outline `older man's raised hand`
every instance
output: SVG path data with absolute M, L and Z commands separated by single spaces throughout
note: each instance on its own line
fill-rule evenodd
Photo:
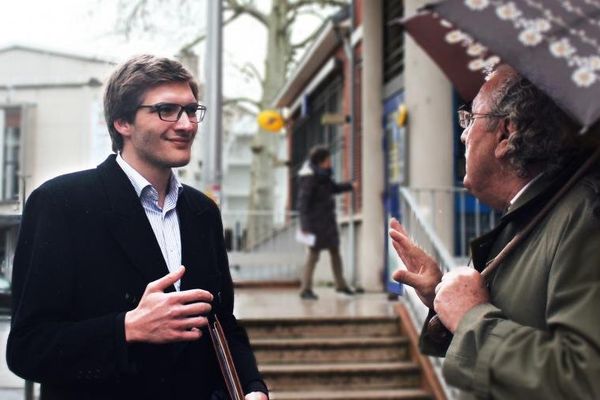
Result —
M 390 228 L 389 233 L 394 248 L 406 267 L 406 269 L 401 268 L 395 271 L 392 277 L 397 281 L 408 285 L 414 288 L 421 301 L 428 307 L 433 309 L 433 303 L 435 296 L 435 288 L 441 282 L 442 274 L 437 263 L 411 240 L 402 226 L 395 218 L 390 219 Z

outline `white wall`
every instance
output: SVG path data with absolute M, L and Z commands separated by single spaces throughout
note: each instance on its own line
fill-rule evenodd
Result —
M 0 52 L 0 88 L 0 106 L 15 105 L 25 105 L 31 113 L 28 123 L 22 134 L 22 147 L 24 164 L 21 168 L 26 182 L 26 196 L 35 188 L 45 181 L 60 174 L 93 167 L 111 152 L 110 141 L 104 122 L 102 111 L 102 87 L 98 85 L 84 85 L 92 79 L 97 81 L 104 80 L 115 67 L 109 63 L 100 63 L 74 57 L 62 57 L 55 54 L 17 49 Z M 15 85 L 28 85 L 24 86 L 9 87 Z

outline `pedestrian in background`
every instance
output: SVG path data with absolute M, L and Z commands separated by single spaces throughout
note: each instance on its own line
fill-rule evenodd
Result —
M 337 226 L 334 195 L 340 193 L 353 190 L 355 184 L 350 182 L 336 183 L 332 178 L 331 152 L 325 146 L 317 146 L 311 149 L 308 159 L 299 172 L 298 176 L 299 180 L 298 207 L 301 229 L 304 234 L 311 234 L 315 236 L 314 244 L 310 246 L 302 278 L 300 295 L 301 299 L 317 300 L 318 296 L 312 290 L 314 270 L 321 250 L 326 249 L 330 252 L 332 270 L 334 275 L 336 291 L 350 295 L 355 294 L 344 279 L 342 261 L 339 249 L 340 240 Z

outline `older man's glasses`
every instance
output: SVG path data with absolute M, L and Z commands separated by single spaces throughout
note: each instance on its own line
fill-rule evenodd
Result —
M 200 123 L 203 119 L 206 112 L 206 108 L 204 105 L 193 103 L 186 105 L 181 105 L 173 103 L 158 103 L 153 105 L 141 105 L 137 108 L 149 108 L 151 113 L 157 113 L 160 119 L 167 122 L 177 122 L 181 117 L 184 111 L 185 112 L 190 122 L 195 123 Z
M 480 118 L 503 118 L 507 116 L 503 114 L 487 113 L 473 113 L 467 110 L 461 109 L 458 112 L 458 123 L 461 128 L 466 129 L 470 127 L 473 123 L 475 119 Z

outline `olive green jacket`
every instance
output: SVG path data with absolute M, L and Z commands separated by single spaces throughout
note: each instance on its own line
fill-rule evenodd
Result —
M 448 383 L 463 390 L 462 398 L 501 399 L 600 399 L 600 178 L 597 168 L 595 174 L 589 174 L 577 183 L 489 278 L 490 303 L 480 305 L 469 311 L 461 321 L 448 348 L 433 344 L 425 334 L 421 336 L 421 350 L 428 354 L 446 356 L 442 372 Z M 474 266 L 480 271 L 560 187 L 564 179 L 549 180 L 542 177 L 524 192 L 510 208 L 493 231 L 473 241 L 471 247 Z

